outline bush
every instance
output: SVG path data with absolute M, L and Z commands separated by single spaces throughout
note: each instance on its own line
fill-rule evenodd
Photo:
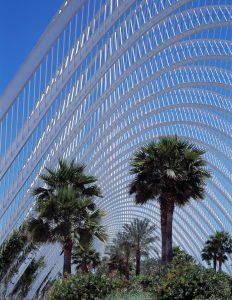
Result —
M 140 293 L 124 293 L 116 295 L 110 296 L 104 299 L 107 300 L 152 300 L 151 296 L 149 294 L 142 292 L 138 292 Z
M 49 300 L 81 300 L 86 299 L 91 300 L 96 299 L 100 299 L 110 294 L 115 291 L 120 292 L 126 287 L 127 283 L 118 277 L 114 277 L 110 278 L 105 276 L 97 276 L 93 274 L 88 275 L 78 275 L 70 276 L 66 279 L 61 279 L 56 281 L 52 289 L 49 294 Z
M 170 268 L 166 275 L 162 278 L 160 286 L 154 288 L 154 293 L 158 299 L 167 300 L 171 300 L 175 299 L 180 300 L 204 299 L 219 300 L 221 299 L 226 300 L 231 300 L 232 298 L 231 283 L 232 285 L 231 277 L 224 273 L 220 272 L 216 272 L 211 269 L 206 269 L 194 264 L 190 263 L 183 266 L 184 267 L 178 266 L 179 267 L 174 266 Z
M 161 278 L 160 276 L 156 275 L 141 275 L 134 277 L 131 281 L 131 285 L 130 287 L 132 291 L 140 291 L 138 290 L 145 292 L 151 292 L 155 289 L 157 289 L 160 284 Z
M 155 300 L 207 300 L 232 300 L 232 278 L 228 275 L 222 272 L 216 272 L 211 269 L 207 269 L 195 264 L 194 262 L 187 262 L 183 264 L 179 264 L 175 263 L 155 275 L 142 275 L 133 278 L 129 281 L 116 275 L 112 276 L 100 275 L 96 274 L 71 276 L 66 279 L 56 281 L 49 295 L 49 300 L 95 300 L 99 299 L 112 300 L 146 300 L 150 299 Z

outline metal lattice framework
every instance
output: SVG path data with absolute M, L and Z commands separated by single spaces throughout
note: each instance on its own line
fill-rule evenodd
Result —
M 128 159 L 135 150 L 143 144 L 162 135 L 177 134 L 192 141 L 207 151 L 205 157 L 214 176 L 208 184 L 206 199 L 201 203 L 192 203 L 184 208 L 175 212 L 173 241 L 200 260 L 200 251 L 205 240 L 216 230 L 224 230 L 232 232 L 232 219 L 231 215 L 232 149 L 231 135 L 232 95 L 231 91 L 232 79 L 231 65 L 232 53 L 232 6 L 229 0 L 85 0 L 70 0 L 65 2 L 44 33 L 28 59 L 16 75 L 0 99 L 0 243 L 6 238 L 13 228 L 21 223 L 33 205 L 33 200 L 30 195 L 30 188 L 39 184 L 38 174 L 42 172 L 44 166 L 56 167 L 58 157 L 64 157 L 69 160 L 74 159 L 87 163 L 89 172 L 97 176 L 105 197 L 97 202 L 108 214 L 104 221 L 108 227 L 111 238 L 127 222 L 136 217 L 150 217 L 153 222 L 159 223 L 159 210 L 156 204 L 150 203 L 142 207 L 135 206 L 133 199 L 128 196 L 128 184 L 131 179 L 128 173 Z M 59 271 L 60 265 L 55 258 L 41 275 L 41 281 L 51 267 L 53 276 Z M 40 249 L 46 252 L 46 246 Z M 229 272 L 229 262 L 226 267 Z

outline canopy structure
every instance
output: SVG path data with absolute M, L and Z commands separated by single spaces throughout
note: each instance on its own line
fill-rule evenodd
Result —
M 128 196 L 128 186 L 130 179 L 128 161 L 134 151 L 147 142 L 165 135 L 177 135 L 192 142 L 206 150 L 205 158 L 213 175 L 207 186 L 206 199 L 175 211 L 173 241 L 200 261 L 200 252 L 206 239 L 217 230 L 224 230 L 232 233 L 232 144 L 231 139 L 232 127 L 232 67 L 232 6 L 229 0 L 73 0 L 64 2 L 22 67 L 11 82 L 0 99 L 0 244 L 15 227 L 20 225 L 33 206 L 33 199 L 30 192 L 31 188 L 40 184 L 38 174 L 43 172 L 45 166 L 55 168 L 59 157 L 85 163 L 89 173 L 97 177 L 104 194 L 98 205 L 108 213 L 103 222 L 108 226 L 110 238 L 126 223 L 137 217 L 147 217 L 159 227 L 159 207 L 154 201 L 143 206 L 136 206 L 133 198 Z M 43 247 L 41 251 L 48 252 L 47 256 L 51 255 L 48 265 L 40 275 L 42 281 L 52 267 L 55 275 L 61 268 L 53 249 L 48 251 Z M 231 260 L 225 265 L 225 270 L 231 273 Z

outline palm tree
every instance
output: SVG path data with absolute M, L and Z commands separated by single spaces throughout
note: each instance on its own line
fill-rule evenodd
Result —
M 87 215 L 83 224 L 78 231 L 78 238 L 74 247 L 74 251 L 72 256 L 73 258 L 73 263 L 78 265 L 76 269 L 81 268 L 83 273 L 88 273 L 91 268 L 96 268 L 100 263 L 100 257 L 99 253 L 95 250 L 93 246 L 93 242 L 95 238 L 105 243 L 107 239 L 106 228 L 100 224 L 101 218 L 105 215 L 104 212 L 99 209 L 94 210 L 96 211 L 91 212 Z
M 73 263 L 76 264 L 76 268 L 77 272 L 80 268 L 82 272 L 83 273 L 89 273 L 89 270 L 90 272 L 92 268 L 94 269 L 101 263 L 100 254 L 92 247 L 83 247 L 79 246 L 79 247 L 74 248 L 73 259 Z
M 76 237 L 80 238 L 81 232 L 85 229 L 89 215 L 93 215 L 98 214 L 98 223 L 102 215 L 92 200 L 92 196 L 101 196 L 101 191 L 94 183 L 96 182 L 96 178 L 92 176 L 88 176 L 84 174 L 85 165 L 75 164 L 73 160 L 70 164 L 62 160 L 59 160 L 59 166 L 57 170 L 46 169 L 48 174 L 39 176 L 44 183 L 44 186 L 33 189 L 33 195 L 35 195 L 37 199 L 36 205 L 35 207 L 36 217 L 31 216 L 28 222 L 28 233 L 31 240 L 36 243 L 53 242 L 59 241 L 63 245 L 64 261 L 63 274 L 67 273 L 71 273 L 71 257 L 74 238 Z
M 201 253 L 202 259 L 203 261 L 207 261 L 208 265 L 210 265 L 211 259 L 213 262 L 213 267 L 216 272 L 217 268 L 217 261 L 216 248 L 215 250 L 214 245 L 210 244 L 212 243 L 208 241 L 205 244 L 203 249 L 202 250 L 202 255 Z
M 158 238 L 158 237 L 154 235 L 154 230 L 155 232 L 156 226 L 154 225 L 149 225 L 150 221 L 147 219 L 141 220 L 137 218 L 136 218 L 129 224 L 125 224 L 124 227 L 123 227 L 129 238 L 131 244 L 134 249 L 136 258 L 136 276 L 140 275 L 140 268 L 141 256 L 144 255 L 148 255 L 149 251 L 151 248 L 151 244 L 155 242 Z
M 129 192 L 130 195 L 135 194 L 135 199 L 137 204 L 143 204 L 150 200 L 158 200 L 160 207 L 161 224 L 162 246 L 162 264 L 170 263 L 172 259 L 172 225 L 174 209 L 175 205 L 182 206 L 189 202 L 191 199 L 200 200 L 204 198 L 204 188 L 206 179 L 210 177 L 210 173 L 205 169 L 206 163 L 202 156 L 205 152 L 189 142 L 180 140 L 177 136 L 172 137 L 161 137 L 158 143 L 152 142 L 146 145 L 136 152 L 131 159 L 130 163 L 131 167 L 130 174 L 135 175 L 130 185 Z
M 219 271 L 223 270 L 222 269 L 222 265 L 228 258 L 227 254 L 231 254 L 232 252 L 232 239 L 229 234 L 229 233 L 222 231 L 221 232 L 217 231 L 216 233 L 207 240 L 202 251 L 202 259 L 207 261 L 209 263 L 212 259 L 213 261 L 213 265 L 216 272 L 217 266 L 217 262 L 218 260 Z
M 116 236 L 113 240 L 111 245 L 106 249 L 106 255 L 107 253 L 110 257 L 110 261 L 109 263 L 110 271 L 113 270 L 117 269 L 120 273 L 125 275 L 127 279 L 129 279 L 130 269 L 130 262 L 132 258 L 133 251 L 133 246 L 131 243 L 130 238 L 127 233 L 123 232 L 118 232 Z
M 82 195 L 93 197 L 91 196 L 103 197 L 100 188 L 95 184 L 97 180 L 94 176 L 88 175 L 84 173 L 86 166 L 83 164 L 78 164 L 73 160 L 69 165 L 64 159 L 59 159 L 58 163 L 58 167 L 55 171 L 49 168 L 45 168 L 47 174 L 40 175 L 40 179 L 42 180 L 44 186 L 35 188 L 31 193 L 39 199 L 46 199 L 50 194 L 55 192 L 59 188 L 64 187 L 68 187 L 72 186 L 74 190 L 79 192 Z

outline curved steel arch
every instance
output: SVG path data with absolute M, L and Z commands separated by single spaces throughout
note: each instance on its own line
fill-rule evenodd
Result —
M 45 103 L 43 100 L 43 104 L 42 108 L 37 108 L 40 109 L 40 110 L 38 115 L 36 119 L 30 118 L 25 129 L 26 133 L 22 132 L 18 139 L 21 139 L 25 137 L 23 136 L 29 136 L 30 133 L 33 129 L 38 124 L 37 121 L 39 115 L 39 119 L 40 118 L 41 112 L 44 114 L 47 110 L 49 103 Z M 152 19 L 148 22 L 152 23 L 148 26 L 154 26 L 154 24 L 157 24 L 162 20 L 161 15 L 162 15 L 162 17 L 168 16 L 169 13 L 170 15 L 170 10 L 177 7 L 177 8 L 182 6 L 184 2 L 191 2 L 189 1 L 180 1 L 176 3 L 170 9 L 166 9 L 163 13 L 163 14 L 164 15 L 160 14 L 158 18 Z M 206 28 L 207 29 L 208 28 L 220 26 L 228 26 L 228 21 L 224 22 L 219 22 L 216 19 L 216 23 L 211 24 L 210 22 L 206 25 L 197 29 L 196 28 L 190 29 L 195 33 L 199 30 L 201 31 Z M 16 145 L 12 155 L 12 152 L 8 153 L 9 155 L 5 157 L 4 161 L 6 164 L 13 154 L 18 151 L 17 143 Z M 146 26 L 143 26 L 141 31 L 139 27 L 138 33 L 140 33 L 137 38 L 138 39 L 141 34 L 147 30 Z M 49 92 L 52 96 L 51 101 L 55 96 L 52 94 L 56 93 L 57 95 L 57 83 L 56 85 L 55 90 Z M 123 46 L 121 51 L 117 51 L 117 55 L 114 57 L 119 57 L 125 50 Z M 66 82 L 60 82 L 58 86 L 58 91 L 60 91 L 60 86 L 62 87 L 65 83 Z M 135 34 L 131 37 L 131 44 L 133 44 L 136 39 L 134 38 Z M 159 51 L 166 48 L 168 45 L 164 44 L 166 45 L 160 49 L 157 46 L 157 51 Z M 170 38 L 169 44 L 170 46 L 172 42 L 176 42 L 175 38 L 173 41 Z M 184 37 L 187 33 L 187 36 L 189 35 L 189 31 L 188 29 L 186 34 L 186 32 L 184 33 L 182 37 Z M 24 145 L 25 141 L 21 142 L 19 146 L 23 147 L 22 146 Z M 112 65 L 115 58 L 112 58 L 110 64 Z M 71 75 L 70 75 L 65 74 L 68 79 L 66 81 L 69 79 Z M 109 68 L 107 63 L 106 65 L 107 69 Z M 188 16 L 188 12 L 184 14 Z M 87 56 L 87 53 L 83 52 L 86 54 L 83 56 Z M 128 41 L 126 45 L 128 48 Z M 62 80 L 64 78 L 63 74 L 62 76 Z M 73 67 L 70 69 L 75 70 Z M 201 8 L 197 10 L 201 11 Z M 193 16 L 194 16 L 194 10 L 193 13 L 192 10 Z M 226 18 L 224 14 L 224 18 Z M 218 10 L 220 7 L 219 5 Z M 182 34 L 181 32 L 180 37 Z M 181 15 L 181 13 L 178 14 Z

